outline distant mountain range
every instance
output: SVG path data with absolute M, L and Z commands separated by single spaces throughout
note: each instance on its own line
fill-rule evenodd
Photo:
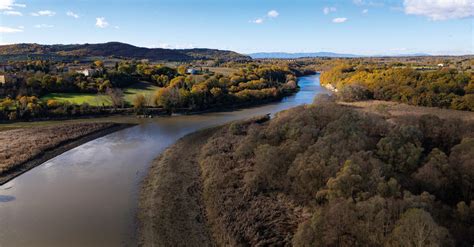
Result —
M 214 49 L 175 49 L 149 48 L 139 47 L 128 44 L 117 42 L 107 42 L 109 43 L 91 44 L 50 45 L 44 45 L 32 43 L 5 45 L 0 46 L 0 56 L 7 56 L 11 57 L 17 56 L 64 57 L 111 57 L 135 59 L 144 59 L 166 61 L 180 61 L 203 60 L 209 60 L 220 59 L 225 61 L 246 60 L 250 60 L 251 57 L 234 52 Z
M 309 58 L 325 57 L 338 58 L 342 58 L 365 57 L 399 57 L 422 56 L 430 56 L 430 54 L 423 53 L 407 54 L 385 55 L 379 55 L 369 56 L 350 54 L 346 54 L 327 52 L 303 53 L 295 53 L 273 52 L 263 52 L 261 53 L 253 53 L 248 55 L 254 59 L 286 59 Z
M 251 57 L 255 59 L 264 59 L 268 58 L 281 59 L 289 59 L 317 57 L 360 57 L 360 56 L 352 54 L 343 54 L 328 52 L 303 53 L 294 53 L 274 52 L 264 52 L 260 53 L 257 53 L 247 54 Z

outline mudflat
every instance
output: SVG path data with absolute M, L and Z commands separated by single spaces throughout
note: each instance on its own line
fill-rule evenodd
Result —
M 132 126 L 128 124 L 104 123 L 79 123 L 77 124 L 69 124 L 46 126 L 6 130 L 0 132 L 0 185 L 4 184 L 19 175 L 41 164 L 50 159 L 82 144 L 92 140 L 106 135 L 124 128 Z
M 201 173 L 197 158 L 203 145 L 207 142 L 208 138 L 214 133 L 216 129 L 208 129 L 186 136 L 168 149 L 154 161 L 150 170 L 142 185 L 139 206 L 139 245 L 144 246 L 214 246 L 208 226 L 202 201 L 202 184 Z

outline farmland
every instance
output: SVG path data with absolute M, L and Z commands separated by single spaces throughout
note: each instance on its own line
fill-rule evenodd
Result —
M 44 101 L 53 100 L 60 102 L 68 102 L 72 104 L 80 105 L 86 103 L 92 106 L 111 106 L 112 104 L 109 97 L 104 94 L 78 93 L 49 93 L 40 99 Z M 126 104 L 133 105 L 133 100 L 135 96 L 140 94 L 145 96 L 145 98 L 151 99 L 156 91 L 156 90 L 160 88 L 147 82 L 138 82 L 127 88 L 123 89 L 124 99 Z

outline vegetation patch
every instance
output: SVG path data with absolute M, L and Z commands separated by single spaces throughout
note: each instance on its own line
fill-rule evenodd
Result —
M 214 237 L 219 245 L 241 245 L 350 246 L 408 246 L 403 243 L 419 242 L 423 245 L 449 246 L 454 244 L 469 246 L 473 241 L 473 207 L 474 191 L 471 185 L 474 175 L 470 170 L 474 169 L 474 123 L 453 119 L 444 119 L 431 115 L 398 117 L 396 121 L 389 121 L 370 113 L 358 113 L 352 109 L 319 99 L 315 105 L 298 107 L 278 114 L 276 118 L 264 123 L 252 122 L 234 123 L 216 133 L 201 150 L 200 163 L 203 176 L 203 196 Z
M 437 69 L 425 71 L 413 66 L 400 67 L 395 65 L 365 63 L 358 61 L 344 61 L 336 64 L 321 75 L 321 83 L 337 89 L 340 99 L 346 101 L 354 101 L 371 99 L 393 101 L 422 106 L 447 108 L 459 110 L 474 111 L 474 74 L 467 69 L 457 68 L 447 68 L 441 67 Z
M 279 113 L 274 119 L 269 120 L 266 116 L 245 121 L 231 123 L 215 131 L 211 137 L 195 145 L 188 138 L 189 146 L 179 148 L 183 150 L 199 147 L 199 155 L 191 161 L 201 169 L 202 203 L 213 239 L 218 246 L 257 246 L 266 245 L 289 246 L 409 246 L 415 242 L 425 246 L 470 246 L 474 241 L 473 208 L 474 190 L 472 184 L 474 180 L 474 122 L 468 119 L 464 121 L 451 117 L 447 119 L 432 115 L 397 115 L 387 119 L 372 107 L 359 112 L 350 107 L 336 104 L 329 99 L 320 97 L 313 105 L 302 106 Z M 178 151 L 171 148 L 165 156 Z

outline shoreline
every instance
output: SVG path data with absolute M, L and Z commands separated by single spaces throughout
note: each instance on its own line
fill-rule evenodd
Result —
M 230 105 L 223 105 L 215 107 L 210 107 L 206 109 L 199 110 L 179 109 L 175 112 L 169 113 L 161 108 L 149 107 L 144 109 L 152 112 L 149 114 L 137 114 L 133 107 L 113 109 L 114 110 L 108 113 L 87 114 L 76 116 L 71 116 L 47 117 L 34 119 L 9 121 L 0 121 L 0 124 L 5 124 L 26 123 L 30 122 L 53 121 L 69 120 L 92 119 L 116 116 L 130 116 L 145 117 L 149 116 L 156 117 L 170 116 L 174 114 L 185 115 L 197 115 L 207 113 L 232 111 L 249 108 L 262 106 L 268 104 L 278 102 L 285 98 L 297 94 L 300 90 L 299 86 L 293 91 L 284 93 L 278 97 L 264 99 L 258 102 L 252 102 L 248 103 L 244 102 Z M 302 77 L 314 76 L 321 73 L 316 73 L 312 74 L 307 74 L 297 77 L 299 79 Z
M 202 147 L 212 135 L 223 126 L 196 131 L 183 137 L 167 149 L 153 161 L 145 178 L 141 183 L 137 219 L 138 227 L 137 231 L 138 241 L 138 246 L 215 246 L 211 231 L 207 222 L 206 210 L 203 202 L 201 169 L 196 160 Z
M 134 124 L 121 124 L 115 123 L 110 127 L 103 129 L 99 130 L 81 137 L 63 142 L 50 149 L 45 151 L 38 155 L 31 158 L 27 161 L 0 175 L 0 186 L 4 185 L 15 178 L 32 169 L 44 163 L 49 160 L 62 154 L 74 148 L 91 141 L 115 132 L 121 130 L 134 126 Z

